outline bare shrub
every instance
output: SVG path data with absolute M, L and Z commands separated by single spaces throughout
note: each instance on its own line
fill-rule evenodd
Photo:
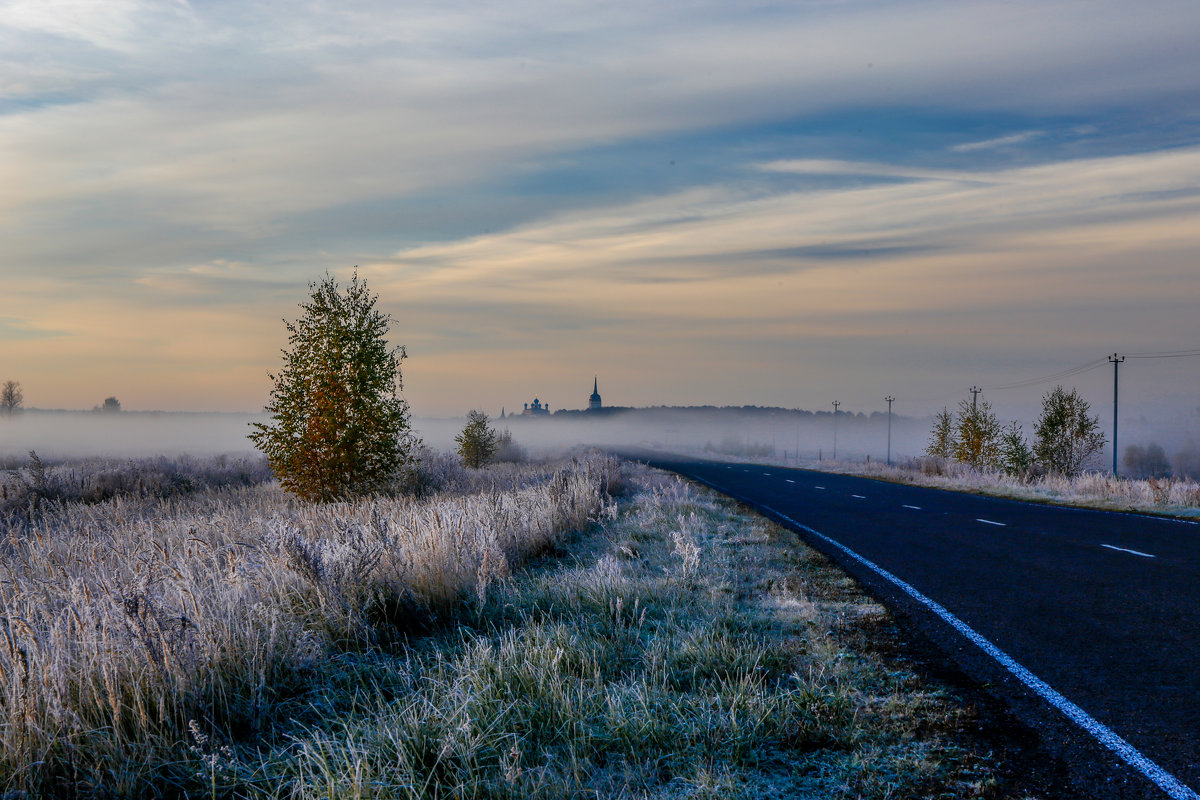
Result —
M 941 456 L 925 456 L 913 459 L 911 463 L 913 468 L 921 472 L 921 474 L 928 476 L 941 476 L 946 474 L 947 463 L 945 458 Z
M 0 415 L 13 415 L 19 412 L 24 399 L 22 390 L 18 381 L 7 380 L 0 388 Z
M 494 460 L 498 462 L 507 462 L 518 463 L 526 460 L 527 456 L 524 449 L 514 441 L 511 432 L 506 428 L 503 432 L 499 434 L 497 449 Z

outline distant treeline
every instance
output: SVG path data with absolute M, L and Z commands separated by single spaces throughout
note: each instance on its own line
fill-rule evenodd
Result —
M 634 417 L 650 421 L 660 417 L 676 420 L 691 419 L 698 421 L 708 421 L 735 416 L 766 421 L 783 417 L 790 418 L 810 419 L 831 418 L 835 413 L 831 410 L 812 411 L 801 409 L 751 405 L 741 406 L 723 406 L 703 405 L 697 406 L 606 407 L 599 409 L 567 410 L 561 409 L 552 413 L 550 418 L 583 419 L 610 416 Z M 872 420 L 887 418 L 887 411 L 875 411 L 869 414 L 838 410 L 838 417 L 842 419 Z M 893 414 L 894 419 L 906 419 L 898 414 Z M 519 413 L 506 418 L 521 417 Z

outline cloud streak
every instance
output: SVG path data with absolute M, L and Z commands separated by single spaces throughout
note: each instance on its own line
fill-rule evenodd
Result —
M 1038 325 L 1072 343 L 1105 333 L 1077 304 L 1128 307 L 1123 326 L 1148 339 L 1185 335 L 1174 306 L 1198 298 L 1181 276 L 1196 254 L 1199 123 L 1188 110 L 1200 87 L 1195 3 L 1050 2 L 652 3 L 517 2 L 500 9 L 457 3 L 291 3 L 284 14 L 269 3 L 179 3 L 0 0 L 0 269 L 5 367 L 49 405 L 88 407 L 113 392 L 131 406 L 253 410 L 263 401 L 262 375 L 277 360 L 279 317 L 291 315 L 308 279 L 358 263 L 399 312 L 401 339 L 414 343 L 415 398 L 457 412 L 461 387 L 476 380 L 516 393 L 527 379 L 552 390 L 567 370 L 625 370 L 643 381 L 629 401 L 685 400 L 699 390 L 730 402 L 795 398 L 775 363 L 800 341 L 812 341 L 810 368 L 833 380 L 861 342 L 879 343 L 900 328 L 929 353 L 936 338 L 1016 349 Z M 1022 319 L 1022 331 L 999 337 L 1005 313 Z M 729 381 L 712 382 L 710 358 L 731 370 Z M 986 336 L 957 330 L 966 313 Z M 503 354 L 522 375 L 500 376 Z M 1158 310 L 1148 318 L 1120 296 Z M 418 366 L 419 351 L 440 361 Z

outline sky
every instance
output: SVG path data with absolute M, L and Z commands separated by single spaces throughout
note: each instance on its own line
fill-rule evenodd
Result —
M 90 408 L 115 395 L 126 409 L 254 411 L 263 408 L 297 306 L 326 270 L 344 280 L 356 268 L 395 320 L 391 340 L 406 347 L 404 394 L 418 416 L 512 411 L 537 396 L 553 409 L 584 407 L 596 375 L 607 405 L 765 405 L 877 412 L 895 395 L 897 413 L 927 415 L 981 387 L 1003 416 L 1026 416 L 1053 382 L 1018 384 L 1096 361 L 1090 371 L 1066 377 L 1100 409 L 1112 400 L 1111 353 L 1160 353 L 1200 349 L 1200 5 L 1193 0 L 704 2 L 353 2 L 0 0 L 0 380 L 20 380 L 29 407 Z M 1200 358 L 1130 359 L 1121 376 L 1131 412 L 1200 423 Z

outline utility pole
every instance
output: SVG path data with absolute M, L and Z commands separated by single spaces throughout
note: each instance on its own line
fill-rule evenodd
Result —
M 889 395 L 884 398 L 888 404 L 888 417 L 887 440 L 887 455 L 886 462 L 889 467 L 891 464 L 891 455 L 890 457 L 891 442 L 892 403 L 893 403 L 896 397 Z
M 969 391 L 972 395 L 972 411 L 975 412 L 977 405 L 977 398 L 978 394 L 983 390 L 976 386 L 972 386 Z
M 795 430 L 795 459 L 798 465 L 799 459 L 799 443 L 800 421 L 799 407 L 796 411 Z
M 1113 435 L 1112 441 L 1113 449 L 1113 461 L 1112 472 L 1115 479 L 1118 474 L 1118 370 L 1119 364 L 1125 361 L 1125 357 L 1119 355 L 1115 353 L 1107 358 L 1114 365 Z
M 834 408 L 834 426 L 833 449 L 833 460 L 836 461 L 837 433 L 838 409 L 840 405 L 840 401 L 833 401 L 832 404 Z

